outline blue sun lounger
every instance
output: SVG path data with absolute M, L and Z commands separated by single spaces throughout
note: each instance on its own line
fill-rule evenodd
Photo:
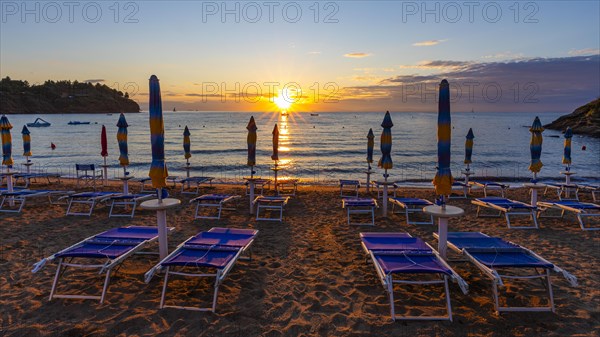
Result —
M 360 182 L 357 180 L 351 180 L 341 179 L 339 180 L 340 188 L 340 196 L 343 197 L 358 197 L 358 195 L 360 187 Z
M 360 233 L 361 245 L 366 253 L 370 256 L 382 284 L 388 293 L 392 320 L 452 320 L 452 312 L 448 282 L 449 278 L 456 282 L 464 293 L 468 293 L 468 285 L 439 255 L 436 250 L 419 238 L 413 237 L 406 233 Z M 445 292 L 447 316 L 403 316 L 395 314 L 394 291 L 394 284 L 420 284 L 424 285 L 437 284 L 443 284 Z M 393 277 L 401 275 L 420 275 L 423 280 L 415 280 Z M 437 275 L 438 279 L 432 279 L 432 275 Z
M 103 202 L 110 202 L 109 217 L 128 217 L 133 218 L 138 204 L 143 201 L 151 199 L 156 196 L 152 194 L 116 194 L 100 200 Z M 116 210 L 120 208 L 123 211 L 117 212 Z
M 188 177 L 190 178 L 186 178 L 179 180 L 181 181 L 178 182 L 182 184 L 181 191 L 182 194 L 199 194 L 200 188 L 201 185 L 207 183 L 211 186 L 212 186 L 212 181 L 215 177 Z M 185 190 L 186 186 L 189 188 L 191 184 L 195 184 L 195 191 L 191 190 L 187 191 Z
M 66 194 L 70 194 L 74 193 L 73 191 L 51 190 L 38 190 L 18 189 L 12 192 L 4 191 L 0 192 L 0 212 L 8 212 L 17 213 L 21 212 L 25 204 L 27 199 L 43 197 L 47 197 L 50 204 L 55 204 L 59 203 L 51 198 L 55 197 L 59 195 L 62 196 Z M 14 206 L 10 206 L 11 200 Z
M 109 284 L 113 268 L 119 266 L 123 261 L 149 244 L 158 239 L 158 228 L 145 226 L 131 226 L 111 229 L 83 240 L 34 264 L 33 273 L 38 272 L 48 263 L 58 259 L 58 264 L 51 290 L 49 300 L 56 298 L 87 299 L 96 299 L 103 303 Z M 99 274 L 105 274 L 101 295 L 58 294 L 56 290 L 59 281 L 67 267 L 86 269 L 99 269 Z M 169 232 L 175 228 L 168 228 Z
M 507 225 L 509 229 L 515 228 L 516 229 L 538 229 L 539 227 L 537 220 L 537 207 L 518 201 L 497 197 L 488 197 L 486 198 L 480 198 L 472 200 L 472 204 L 477 205 L 477 217 L 500 217 L 504 213 L 506 219 Z M 511 225 L 510 216 L 514 216 L 517 215 L 522 215 L 529 216 L 533 222 L 534 226 L 517 226 Z M 497 214 L 481 214 L 482 207 L 485 208 L 490 208 L 499 212 Z
M 54 178 L 57 179 L 57 182 L 60 183 L 61 174 L 49 173 L 42 173 L 38 172 L 32 173 L 34 172 L 31 173 L 22 173 L 16 174 L 15 173 L 14 178 L 17 183 L 19 180 L 23 180 L 24 184 L 25 187 L 29 187 L 30 183 L 31 185 L 31 180 L 37 181 L 37 179 L 46 179 L 49 185 L 51 183 L 50 178 Z
M 490 181 L 476 180 L 472 180 L 468 182 L 470 186 L 475 186 L 481 188 L 483 188 L 484 193 L 484 197 L 488 197 L 488 192 L 493 190 L 495 191 L 499 191 L 501 195 L 502 199 L 503 197 L 504 199 L 506 190 L 509 188 L 509 185 L 503 184 L 499 182 Z
M 68 199 L 68 204 L 67 208 L 66 215 L 78 215 L 91 216 L 92 213 L 96 204 L 103 200 L 107 199 L 114 196 L 123 194 L 119 192 L 83 192 L 66 195 L 58 199 Z
M 557 209 L 561 211 L 560 216 L 553 216 L 545 215 L 540 217 L 556 217 L 563 218 L 567 211 L 575 214 L 582 230 L 600 230 L 600 227 L 589 227 L 585 225 L 583 217 L 596 217 L 600 216 L 600 205 L 570 200 L 562 200 L 560 201 L 541 201 L 537 203 L 543 213 L 544 212 L 550 209 Z
M 579 186 L 576 184 L 570 183 L 572 184 L 560 183 L 553 183 L 545 182 L 546 187 L 544 191 L 544 196 L 551 190 L 555 191 L 559 200 L 574 200 L 579 201 L 578 191 L 579 193 Z
M 596 184 L 578 184 L 577 191 L 577 193 L 586 192 L 591 194 L 592 196 L 593 201 L 595 202 L 599 201 L 598 198 L 597 194 L 600 194 L 600 185 Z
M 228 210 L 235 210 L 235 208 L 223 208 L 224 204 L 230 201 L 240 198 L 241 197 L 237 195 L 219 194 L 206 194 L 192 199 L 191 198 L 190 203 L 197 202 L 194 218 L 197 219 L 220 219 L 221 215 L 223 209 Z M 217 208 L 217 215 L 205 214 L 201 214 L 201 211 L 204 209 L 210 210 L 212 208 Z
M 188 310 L 216 312 L 216 307 L 219 287 L 235 264 L 244 254 L 248 253 L 258 231 L 250 229 L 230 229 L 229 228 L 212 228 L 207 232 L 201 232 L 185 241 L 175 250 L 146 273 L 145 278 L 147 284 L 155 274 L 162 271 L 164 275 L 163 287 L 160 302 L 160 308 L 174 308 Z M 165 299 L 170 275 L 175 275 L 193 277 L 202 277 L 215 278 L 212 306 L 207 308 L 185 306 L 165 305 Z
M 147 183 L 151 182 L 151 178 L 150 177 L 146 177 L 142 178 L 139 178 L 134 180 L 140 182 L 141 184 L 140 192 L 143 193 L 154 193 L 156 190 L 152 188 L 152 186 L 147 187 Z M 166 179 L 167 181 L 172 183 L 174 188 L 176 186 L 176 182 L 178 182 L 181 178 L 177 176 L 168 176 Z
M 348 225 L 375 225 L 375 208 L 379 208 L 376 199 L 370 198 L 352 198 L 346 197 L 342 199 L 342 208 L 346 209 L 347 213 L 347 219 Z M 352 215 L 358 215 L 361 214 L 371 214 L 371 222 L 352 222 Z
M 403 209 L 406 217 L 406 223 L 409 225 L 417 224 L 416 225 L 424 224 L 433 225 L 433 217 L 431 214 L 429 217 L 429 221 L 411 221 L 410 216 L 411 213 L 423 213 L 423 209 L 425 206 L 434 205 L 429 201 L 424 199 L 416 198 L 389 198 L 389 201 L 393 204 L 392 210 L 393 214 L 396 206 L 398 206 Z
M 548 311 L 555 312 L 554 300 L 550 276 L 550 270 L 561 273 L 572 286 L 578 285 L 576 277 L 541 257 L 532 251 L 514 243 L 495 237 L 490 237 L 485 234 L 477 232 L 448 232 L 448 246 L 453 250 L 463 255 L 483 272 L 487 277 L 491 279 L 495 310 L 499 313 L 509 311 Z M 506 279 L 518 279 L 522 280 L 537 279 L 545 280 L 544 285 L 548 294 L 549 302 L 547 306 L 527 306 L 521 307 L 501 306 L 499 302 L 498 287 L 503 286 Z M 533 269 L 534 273 L 525 273 Z M 544 272 L 539 272 L 540 268 Z
M 274 196 L 270 197 L 264 196 L 257 196 L 253 202 L 254 205 L 256 205 L 256 220 L 273 221 L 278 221 L 282 222 L 283 215 L 283 211 L 288 202 L 290 198 L 289 196 Z M 266 217 L 265 211 L 275 212 L 279 211 L 279 217 Z M 261 215 L 261 210 L 263 211 L 263 215 Z

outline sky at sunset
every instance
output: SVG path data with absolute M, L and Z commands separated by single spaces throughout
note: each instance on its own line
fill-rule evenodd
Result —
M 148 97 L 148 78 L 154 73 L 160 78 L 164 109 L 211 111 L 273 111 L 279 109 L 298 111 L 438 111 L 435 104 L 437 84 L 446 77 L 451 84 L 454 111 L 487 111 L 568 112 L 600 96 L 600 1 L 498 1 L 494 2 L 396 1 L 261 1 L 253 2 L 167 1 L 79 2 L 1 1 L 0 31 L 0 76 L 40 83 L 49 79 L 101 83 L 126 92 L 146 110 Z

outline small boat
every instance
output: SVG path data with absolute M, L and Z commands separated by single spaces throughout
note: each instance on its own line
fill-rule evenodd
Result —
M 52 124 L 46 121 L 41 118 L 36 118 L 36 120 L 32 123 L 27 123 L 26 125 L 29 127 L 48 127 Z
M 68 125 L 81 125 L 90 124 L 90 122 L 80 121 L 70 121 L 69 120 Z
M 312 113 L 309 115 L 314 116 L 319 116 L 319 114 L 317 113 Z
M 175 107 L 173 108 L 173 112 L 176 112 L 177 111 Z

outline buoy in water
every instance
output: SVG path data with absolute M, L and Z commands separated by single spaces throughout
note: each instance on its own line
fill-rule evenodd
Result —
M 56 147 L 56 145 L 55 144 L 51 142 L 51 146 L 50 146 L 53 151 Z
M 585 151 L 586 150 L 586 146 L 584 144 L 582 147 L 582 151 Z

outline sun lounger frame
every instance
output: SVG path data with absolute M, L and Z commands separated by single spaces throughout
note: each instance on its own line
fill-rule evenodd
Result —
M 577 286 L 577 278 L 528 249 L 510 241 L 502 240 L 517 247 L 513 248 L 466 248 L 462 249 L 453 244 L 449 238 L 447 246 L 456 252 L 466 257 L 467 261 L 472 263 L 483 272 L 486 276 L 492 280 L 492 293 L 494 302 L 494 306 L 496 313 L 507 312 L 555 312 L 554 298 L 552 288 L 550 269 L 562 274 L 572 286 Z M 519 307 L 513 306 L 500 306 L 499 299 L 499 286 L 504 286 L 504 279 L 518 279 L 525 280 L 538 278 L 545 282 L 544 285 L 547 291 L 549 302 L 547 306 L 523 306 Z M 542 268 L 546 271 L 541 273 L 534 267 L 504 267 L 496 269 L 487 266 L 481 262 L 469 252 L 492 251 L 490 252 L 514 251 L 516 250 L 521 251 L 530 255 L 544 263 L 551 264 L 554 268 Z M 499 269 L 516 269 L 520 270 L 533 269 L 535 274 L 521 275 L 501 274 Z M 439 240 L 437 233 L 434 233 L 435 238 Z
M 527 208 L 532 206 L 521 202 L 509 199 L 512 202 L 518 203 L 523 205 L 523 207 L 503 207 L 499 205 L 489 202 L 484 201 L 480 199 L 476 199 L 471 201 L 472 204 L 477 205 L 477 217 L 501 217 L 503 212 L 507 223 L 507 227 L 510 229 L 538 229 L 539 225 L 537 219 L 537 207 Z M 534 226 L 515 226 L 511 224 L 510 220 L 510 216 L 516 216 L 523 215 L 530 216 L 533 222 Z M 490 208 L 498 211 L 498 214 L 482 214 L 482 208 Z
M 239 248 L 235 256 L 228 262 L 226 266 L 221 269 L 220 268 L 202 267 L 208 269 L 217 269 L 216 273 L 194 273 L 171 270 L 171 266 L 162 267 L 161 264 L 176 255 L 183 249 L 190 249 L 185 247 L 185 244 L 195 237 L 193 236 L 182 243 L 171 253 L 146 273 L 145 278 L 147 284 L 154 274 L 164 270 L 164 276 L 159 309 L 168 308 L 172 308 L 184 310 L 211 312 L 215 313 L 218 297 L 219 286 L 225 279 L 238 260 L 244 259 L 242 255 L 250 252 L 251 247 L 259 230 L 256 230 L 252 239 L 244 246 Z M 169 278 L 170 275 L 176 275 L 190 277 L 199 277 L 215 278 L 212 303 L 211 307 L 199 307 L 168 305 L 165 304 Z M 247 260 L 251 260 L 251 254 L 245 259 Z M 209 232 L 214 231 L 213 227 Z M 191 266 L 198 268 L 197 266 Z
M 297 192 L 298 183 L 299 179 L 281 179 L 277 181 L 277 186 L 276 190 L 278 191 L 278 195 L 281 196 L 295 196 Z
M 359 193 L 360 186 L 360 182 L 357 180 L 351 180 L 341 179 L 339 180 L 340 188 L 340 196 L 343 197 L 358 197 Z M 353 193 L 351 194 L 344 194 L 346 193 Z
M 54 298 L 79 299 L 88 299 L 99 300 L 100 304 L 103 304 L 109 285 L 113 269 L 118 266 L 129 257 L 137 253 L 144 254 L 138 251 L 154 241 L 158 240 L 158 234 L 153 238 L 139 241 L 135 245 L 129 241 L 131 249 L 125 253 L 113 259 L 107 259 L 103 264 L 93 263 L 73 263 L 72 261 L 77 258 L 86 258 L 84 257 L 59 257 L 58 255 L 68 251 L 77 246 L 97 237 L 100 234 L 95 234 L 68 247 L 36 263 L 32 272 L 34 273 L 40 270 L 49 262 L 58 259 L 58 264 L 53 281 L 49 297 L 49 302 Z M 99 269 L 99 274 L 105 274 L 102 290 L 100 295 L 58 294 L 56 290 L 61 277 L 67 267 L 71 267 L 83 269 Z M 127 238 L 121 240 L 115 240 L 115 244 L 119 244 L 119 241 L 123 241 L 127 242 Z M 174 231 L 174 227 L 168 227 L 168 232 Z M 98 260 L 102 258 L 94 257 L 92 259 Z M 70 261 L 65 261 L 67 259 Z
M 368 249 L 361 239 L 361 245 L 366 254 L 371 257 L 371 261 L 374 265 L 378 276 L 385 290 L 387 291 L 390 304 L 390 313 L 393 321 L 400 320 L 431 320 L 435 321 L 444 320 L 452 321 L 452 310 L 450 296 L 450 292 L 448 284 L 448 275 L 441 273 L 436 273 L 442 278 L 439 280 L 427 280 L 417 281 L 393 279 L 393 273 L 386 274 L 383 268 L 376 259 L 374 252 Z M 446 301 L 445 306 L 448 314 L 444 316 L 419 316 L 397 315 L 395 311 L 394 296 L 394 284 L 409 284 L 420 285 L 443 284 L 445 297 Z M 426 243 L 427 247 L 431 250 L 431 256 L 435 256 L 442 266 L 450 270 L 452 274 L 451 279 L 457 283 L 464 294 L 468 294 L 468 284 L 450 267 L 433 247 Z M 393 250 L 388 252 L 378 250 L 378 252 L 382 252 L 390 254 L 395 254 Z M 422 274 L 417 272 L 411 274 Z M 409 233 L 406 237 L 411 237 Z M 397 254 L 404 255 L 402 252 Z M 423 253 L 418 254 L 422 257 Z
M 482 181 L 472 180 L 468 182 L 470 186 L 476 186 L 482 188 L 483 188 L 484 193 L 484 197 L 488 197 L 488 190 L 493 191 L 493 190 L 498 191 L 500 191 L 502 199 L 503 198 L 505 198 L 505 194 L 506 190 L 510 187 L 508 185 L 497 182 L 489 181 Z M 471 188 L 468 189 L 471 190 Z
M 282 222 L 283 216 L 283 211 L 288 202 L 290 197 L 286 196 L 278 197 L 271 197 L 257 196 L 253 202 L 254 205 L 256 205 L 256 220 L 271 221 L 277 221 Z M 265 211 L 279 211 L 279 218 L 272 218 L 264 217 L 260 215 L 261 210 Z
M 599 194 L 600 196 L 600 186 L 595 185 L 579 184 L 578 183 L 577 192 L 577 193 L 582 192 L 589 192 L 592 196 L 592 198 L 594 202 L 598 202 L 598 199 L 597 194 Z
M 221 217 L 222 210 L 234 210 L 237 208 L 225 208 L 223 207 L 227 202 L 241 198 L 237 195 L 219 195 L 223 197 L 223 198 L 219 200 L 213 199 L 205 199 L 206 196 L 212 196 L 210 195 L 204 195 L 197 197 L 190 200 L 189 203 L 197 203 L 195 210 L 194 219 L 220 219 Z M 200 212 L 201 209 L 210 209 L 213 208 L 217 208 L 217 216 L 211 216 L 201 215 Z
M 259 188 L 260 188 L 260 193 L 258 194 L 262 195 L 263 194 L 265 189 L 269 189 L 270 187 L 271 181 L 272 183 L 271 179 L 255 178 L 254 177 L 254 182 L 253 182 L 255 190 Z M 245 191 L 246 195 L 250 195 L 250 184 L 247 180 L 245 183 Z
M 377 200 L 375 199 L 363 198 L 365 199 L 343 198 L 342 201 L 342 208 L 346 209 L 347 217 L 347 225 L 366 225 L 375 226 L 375 208 L 378 208 Z M 362 214 L 371 214 L 371 222 L 352 222 L 352 215 L 359 215 Z
M 215 177 L 188 177 L 190 178 L 185 178 L 178 181 L 182 184 L 181 189 L 181 193 L 184 194 L 193 194 L 198 195 L 200 191 L 200 188 L 202 184 L 209 183 L 209 186 L 212 187 L 212 181 Z M 187 191 L 185 190 L 186 186 L 186 185 L 195 184 L 196 185 L 195 189 L 195 193 L 193 190 L 193 186 L 191 190 Z
M 31 183 L 32 178 L 34 181 L 38 178 L 45 178 L 47 181 L 49 185 L 51 182 L 50 178 L 56 178 L 58 183 L 60 183 L 61 174 L 45 173 L 33 172 L 31 173 L 26 173 L 16 174 L 14 175 L 15 181 L 16 182 L 18 182 L 21 178 L 24 182 L 25 188 L 28 188 Z
M 452 190 L 456 190 L 459 186 L 462 191 L 463 195 L 453 195 L 452 192 L 449 196 L 450 199 L 467 199 L 470 189 L 470 185 L 467 183 L 460 181 L 454 181 L 453 185 L 452 186 Z
M 112 193 L 100 194 L 96 196 L 86 197 L 78 197 L 78 193 L 64 196 L 58 199 L 68 199 L 68 204 L 67 208 L 66 215 L 70 215 L 79 216 L 77 215 L 86 216 L 91 216 L 96 205 L 103 200 L 105 200 L 112 196 L 116 196 L 121 193 Z M 83 212 L 71 211 L 71 210 L 74 205 L 83 205 L 87 207 L 87 211 Z
M 546 187 L 545 187 L 543 195 L 545 196 L 550 190 L 554 190 L 557 194 L 558 199 L 562 201 L 565 200 L 565 201 L 572 200 L 579 201 L 578 191 L 579 191 L 578 185 L 571 183 L 572 184 L 560 183 L 545 183 Z
M 561 204 L 549 201 L 541 201 L 537 203 L 540 208 L 540 217 L 551 218 L 563 218 L 567 210 L 575 215 L 582 230 L 587 231 L 596 230 L 600 230 L 600 227 L 589 227 L 585 225 L 584 218 L 587 217 L 595 217 L 600 216 L 600 211 L 596 213 L 588 213 L 586 209 L 582 209 L 563 204 Z M 561 211 L 560 216 L 545 215 L 541 213 L 551 209 L 556 209 Z M 590 203 L 576 202 L 578 203 L 596 205 L 591 203 Z
M 27 198 L 47 197 L 50 204 L 58 204 L 59 202 L 52 199 L 53 196 L 60 195 L 71 194 L 75 192 L 71 191 L 45 190 L 37 191 L 33 190 L 17 190 L 12 193 L 4 192 L 0 194 L 1 199 L 0 202 L 0 212 L 13 213 L 20 213 L 25 205 Z M 4 208 L 4 204 L 11 201 L 19 206 L 16 208 Z M 30 192 L 24 195 L 23 192 Z
M 382 199 L 383 195 L 383 187 L 380 181 L 372 180 L 371 182 L 372 186 L 374 186 L 377 192 L 377 200 Z M 392 194 L 394 198 L 397 196 L 397 190 L 400 186 L 396 183 L 391 183 L 393 184 L 388 186 L 388 193 L 391 186 L 392 190 Z
M 155 197 L 154 195 L 150 194 L 134 195 L 136 194 L 117 194 L 101 200 L 103 202 L 111 202 L 110 207 L 109 213 L 109 217 L 128 217 L 133 218 L 138 204 L 143 201 L 148 200 Z M 126 212 L 129 206 L 131 209 L 131 211 L 127 213 L 116 213 L 115 210 L 122 207 Z
M 432 215 L 429 215 L 431 221 L 411 221 L 410 214 L 415 213 L 421 213 L 425 214 L 423 211 L 423 207 L 434 204 L 425 199 L 414 198 L 424 202 L 428 202 L 428 204 L 420 203 L 412 203 L 407 200 L 398 200 L 399 199 L 395 197 L 387 199 L 392 205 L 392 214 L 396 206 L 404 209 L 406 220 L 407 225 L 434 225 L 434 220 Z M 409 199 L 407 198 L 399 198 L 402 199 Z

